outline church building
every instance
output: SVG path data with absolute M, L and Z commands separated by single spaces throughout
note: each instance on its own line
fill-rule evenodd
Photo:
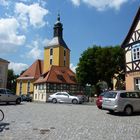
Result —
M 126 86 L 126 90 L 140 90 L 140 6 L 137 12 L 133 22 L 127 35 L 122 44 L 122 48 L 126 49 L 125 50 L 125 59 L 126 71 L 125 78 Z
M 73 93 L 79 93 L 82 89 L 82 87 L 78 84 L 76 80 L 76 76 L 74 72 L 69 68 L 70 64 L 70 50 L 65 42 L 63 38 L 63 25 L 60 20 L 60 16 L 58 14 L 58 17 L 53 29 L 54 30 L 52 39 L 44 48 L 44 61 L 37 63 L 41 63 L 40 65 L 38 64 L 35 65 L 39 68 L 37 68 L 29 67 L 18 79 L 17 85 L 18 93 L 22 94 L 20 90 L 22 86 L 21 82 L 22 83 L 24 83 L 25 78 L 26 80 L 26 86 L 24 87 L 28 87 L 28 83 L 29 81 L 32 83 L 33 87 L 32 92 L 33 90 L 33 95 L 34 101 L 42 101 L 46 102 L 49 95 L 54 93 L 58 91 L 65 91 Z M 29 77 L 35 77 L 35 75 L 33 76 L 31 76 L 32 71 L 35 71 L 32 69 L 36 69 L 36 73 L 38 77 L 36 80 L 29 80 Z M 30 75 L 29 72 L 27 75 L 27 71 L 30 71 Z M 27 92 L 23 92 L 26 94 L 27 94 Z M 28 91 L 28 89 L 25 90 Z

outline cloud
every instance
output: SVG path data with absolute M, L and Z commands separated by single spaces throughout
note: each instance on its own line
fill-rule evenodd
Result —
M 42 7 L 37 3 L 35 3 L 31 5 L 27 5 L 23 3 L 19 2 L 21 3 L 16 3 L 15 10 L 15 12 L 18 16 L 18 18 L 23 26 L 25 27 L 28 25 L 25 23 L 29 23 L 34 27 L 39 27 L 37 28 L 44 26 L 46 24 L 44 20 L 44 17 L 50 12 L 46 9 L 45 9 Z
M 10 62 L 10 65 L 9 63 L 8 69 L 13 69 L 14 73 L 16 74 L 20 74 L 21 72 L 22 71 L 28 68 L 29 66 L 27 64 L 21 63 Z
M 18 21 L 14 18 L 7 18 L 3 19 L 4 18 L 0 19 L 0 52 L 3 53 L 9 52 L 13 52 L 17 50 L 18 46 L 23 45 L 25 43 L 26 37 L 23 35 L 19 35 L 18 32 L 19 25 Z
M 9 4 L 8 1 L 9 0 L 0 0 L 0 5 L 5 6 L 7 6 Z
M 42 44 L 44 47 L 47 46 L 50 41 L 47 37 L 46 39 L 44 39 L 42 43 L 44 44 Z
M 70 67 L 70 68 L 73 72 L 77 72 L 76 71 L 77 66 L 74 66 L 71 62 Z
M 71 0 L 72 2 L 75 6 L 79 6 L 80 4 L 80 0 Z
M 122 5 L 127 2 L 129 1 L 127 0 L 71 0 L 74 5 L 79 6 L 82 2 L 92 7 L 94 7 L 99 11 L 103 11 L 109 8 L 112 8 L 116 10 L 119 10 Z
M 40 59 L 40 56 L 42 59 L 43 52 L 42 48 L 43 49 L 41 42 L 40 44 L 41 40 L 40 39 L 38 40 L 32 41 L 32 43 L 30 43 L 32 44 L 25 46 L 31 50 L 25 54 L 25 57 L 30 58 L 35 60 L 36 59 Z

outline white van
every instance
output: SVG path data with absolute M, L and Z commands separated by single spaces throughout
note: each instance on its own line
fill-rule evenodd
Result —
M 15 102 L 16 104 L 20 104 L 21 102 L 21 98 L 13 93 L 13 92 L 8 89 L 2 88 L 0 88 L 0 102 L 6 102 L 8 104 L 10 102 Z
M 102 108 L 109 111 L 110 113 L 117 112 L 123 112 L 127 115 L 132 115 L 133 112 L 137 112 L 140 111 L 140 91 L 130 91 L 123 90 L 119 91 L 110 91 L 106 92 L 106 93 L 103 98 L 103 101 Z

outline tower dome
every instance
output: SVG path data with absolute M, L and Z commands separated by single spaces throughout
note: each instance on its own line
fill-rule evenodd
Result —
M 60 21 L 60 14 L 58 14 L 57 20 L 55 24 L 54 25 L 54 37 L 58 37 L 63 38 L 63 25 Z

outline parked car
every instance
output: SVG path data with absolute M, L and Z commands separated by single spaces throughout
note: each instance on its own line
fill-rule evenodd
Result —
M 75 95 L 79 98 L 81 98 L 79 99 L 83 102 L 81 103 L 85 102 L 89 102 L 89 100 L 87 96 L 85 95 L 77 94 L 79 95 Z
M 33 102 L 32 101 L 32 97 L 29 95 L 21 95 L 21 101 Z
M 133 111 L 134 112 L 140 111 L 140 92 L 138 91 L 128 91 L 122 90 L 120 91 L 112 91 L 106 92 L 106 94 L 104 96 L 103 101 L 102 108 L 111 112 L 111 113 L 116 112 L 123 112 L 127 115 L 132 115 Z
M 16 104 L 20 104 L 21 102 L 21 98 L 13 93 L 13 92 L 8 89 L 2 88 L 0 88 L 0 102 L 6 102 L 8 104 L 10 102 L 16 102 Z
M 105 95 L 105 92 L 103 92 L 97 97 L 96 102 L 96 106 L 100 109 L 102 109 L 103 96 Z
M 67 103 L 71 103 L 75 104 L 82 103 L 82 100 L 76 96 L 72 96 L 66 92 L 57 92 L 49 96 L 48 101 L 55 103 L 59 102 L 64 103 L 64 102 Z

